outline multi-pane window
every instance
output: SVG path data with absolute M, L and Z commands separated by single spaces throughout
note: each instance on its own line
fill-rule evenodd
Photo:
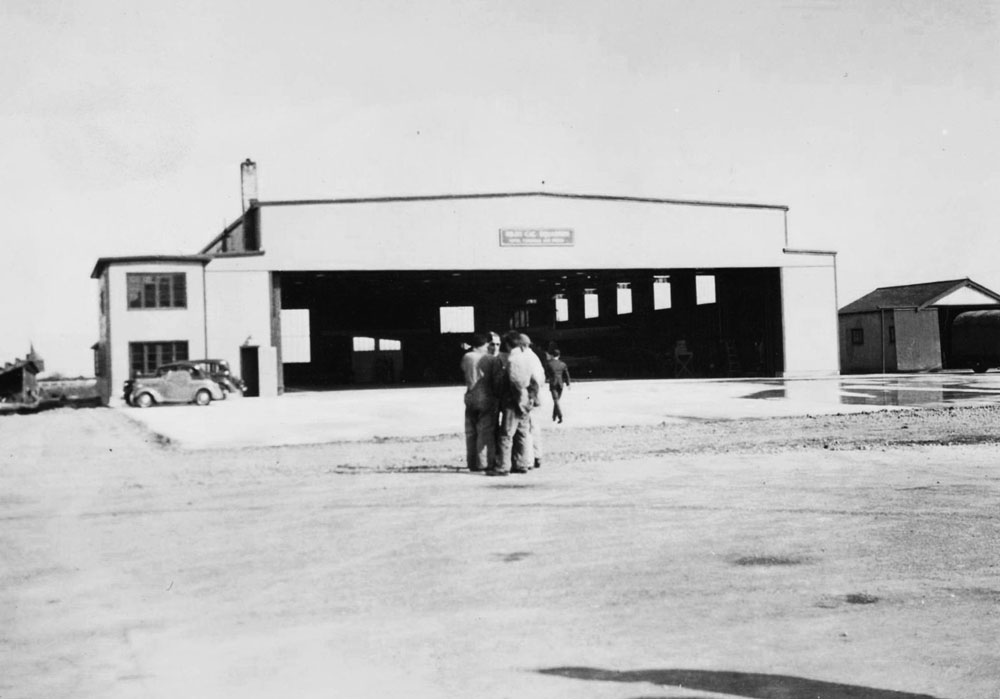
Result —
M 148 274 L 130 273 L 126 275 L 128 302 L 128 309 L 173 308 L 187 308 L 186 281 L 186 274 L 180 273 Z
M 129 347 L 131 374 L 135 376 L 150 375 L 161 365 L 189 359 L 187 341 L 161 341 L 159 342 L 130 342 Z
M 853 328 L 855 329 L 850 329 L 851 345 L 864 345 L 864 333 L 863 329 L 857 328 Z
M 94 354 L 94 373 L 95 377 L 103 377 L 107 375 L 107 363 L 106 352 L 99 343 L 92 345 L 92 347 Z
M 389 351 L 399 351 L 402 349 L 400 340 L 374 338 L 370 337 L 353 337 L 353 347 L 354 351 L 359 352 Z

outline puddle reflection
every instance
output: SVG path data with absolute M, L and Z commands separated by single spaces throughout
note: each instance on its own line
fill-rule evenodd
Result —
M 984 386 L 974 380 L 951 379 L 944 381 L 935 381 L 924 378 L 900 379 L 868 378 L 851 377 L 833 380 L 779 380 L 763 382 L 777 387 L 746 394 L 743 398 L 755 400 L 789 400 L 829 404 L 914 407 L 946 406 L 966 403 L 985 404 L 1000 404 L 1000 385 Z

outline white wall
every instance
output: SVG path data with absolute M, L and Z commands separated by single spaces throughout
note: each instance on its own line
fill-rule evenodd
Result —
M 205 352 L 204 277 L 202 263 L 123 262 L 109 263 L 105 271 L 108 288 L 108 309 L 107 320 L 109 348 L 109 374 L 107 385 L 110 394 L 104 398 L 111 404 L 121 404 L 122 385 L 130 376 L 129 342 L 188 341 L 189 358 L 203 357 Z M 186 273 L 187 308 L 129 309 L 126 276 L 132 273 L 147 274 L 179 273 Z
M 789 254 L 800 266 L 782 268 L 781 273 L 783 329 L 784 333 L 784 376 L 798 377 L 835 375 L 839 373 L 838 323 L 834 255 L 803 255 Z
M 683 267 L 776 267 L 782 264 L 782 249 L 785 243 L 785 211 L 780 209 L 756 209 L 530 196 L 513 198 L 459 199 L 261 207 L 261 242 L 267 258 L 246 258 L 247 267 L 266 265 L 273 270 L 318 269 L 354 270 L 379 269 L 497 269 Z M 501 247 L 499 231 L 503 228 L 526 229 L 573 229 L 575 243 L 570 247 Z
M 271 355 L 263 350 L 272 347 L 270 316 L 270 273 L 265 271 L 246 271 L 240 269 L 242 258 L 212 260 L 206 269 L 206 310 L 208 321 L 208 354 L 214 358 L 227 359 L 234 373 L 241 374 L 240 347 L 244 344 L 256 345 L 262 348 L 259 355 L 260 366 L 261 395 L 274 395 L 277 391 L 276 366 L 273 370 L 264 366 Z M 265 385 L 265 380 L 272 383 Z

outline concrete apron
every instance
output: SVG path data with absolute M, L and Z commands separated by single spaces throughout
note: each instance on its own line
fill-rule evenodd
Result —
M 816 379 L 584 381 L 574 383 L 563 395 L 564 428 L 670 424 L 693 420 L 717 420 L 850 413 L 876 410 L 1000 403 L 1000 374 L 939 374 L 839 377 Z M 120 407 L 124 414 L 182 448 L 272 446 L 460 434 L 463 424 L 462 386 L 290 393 L 274 398 L 231 398 L 208 406 L 158 406 L 148 409 Z M 546 392 L 539 411 L 547 423 L 551 413 L 551 399 Z

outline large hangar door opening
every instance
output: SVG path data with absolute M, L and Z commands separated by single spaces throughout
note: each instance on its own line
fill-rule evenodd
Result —
M 314 389 L 374 385 L 454 384 L 462 381 L 457 367 L 467 338 L 472 331 L 505 331 L 513 327 L 528 332 L 538 352 L 557 345 L 575 378 L 662 378 L 678 376 L 773 376 L 782 371 L 780 281 L 777 269 L 733 270 L 649 269 L 595 270 L 307 272 L 280 273 L 284 381 L 287 389 Z

